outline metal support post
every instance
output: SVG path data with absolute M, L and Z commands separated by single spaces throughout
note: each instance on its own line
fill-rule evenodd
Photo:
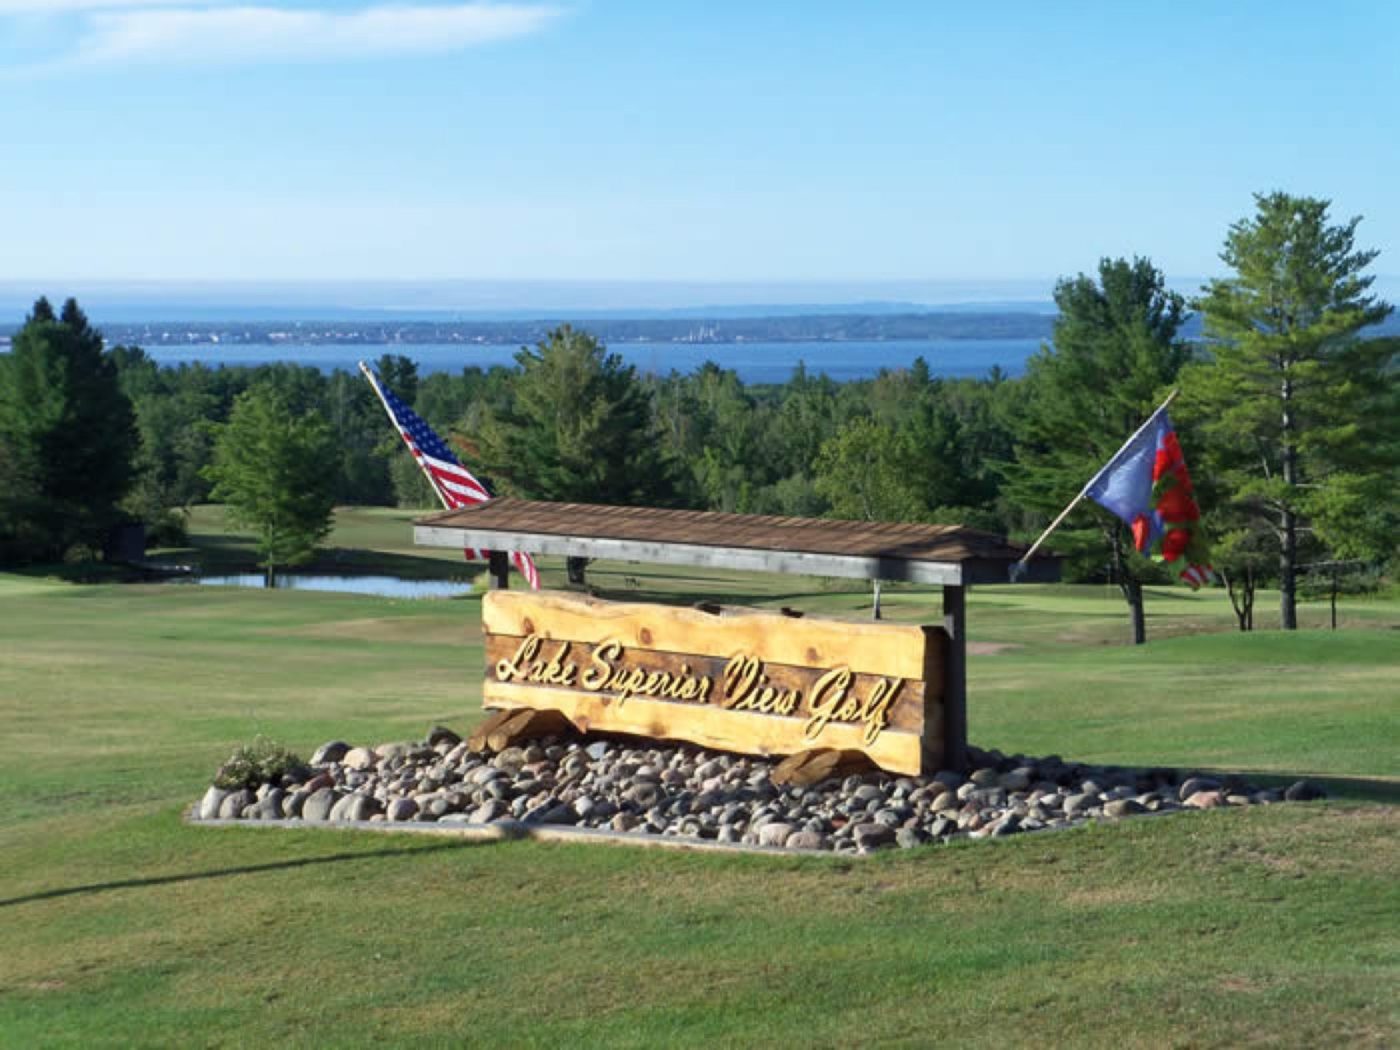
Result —
M 952 770 L 963 771 L 967 763 L 966 674 L 966 586 L 943 586 L 944 628 L 948 635 L 944 697 L 944 729 L 945 765 Z
M 509 555 L 506 551 L 491 550 L 489 556 L 490 590 L 509 590 L 510 564 Z

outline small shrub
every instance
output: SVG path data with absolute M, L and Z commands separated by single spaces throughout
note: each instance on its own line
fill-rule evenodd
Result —
M 214 786 L 224 789 L 254 788 L 263 783 L 280 783 L 284 776 L 304 779 L 309 767 L 298 755 L 259 735 L 250 746 L 238 746 L 215 774 Z

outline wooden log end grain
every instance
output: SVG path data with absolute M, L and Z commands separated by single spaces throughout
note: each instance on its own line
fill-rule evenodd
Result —
M 488 749 L 488 741 L 490 734 L 494 732 L 513 716 L 518 713 L 518 709 L 508 709 L 489 712 L 487 718 L 476 727 L 469 735 L 467 739 L 468 748 L 475 752 L 482 752 Z
M 868 755 L 858 750 L 840 749 L 808 749 L 789 756 L 779 763 L 770 776 L 774 784 L 780 786 L 809 787 L 831 778 L 871 772 L 878 768 Z
M 558 711 L 522 708 L 510 712 L 508 717 L 493 728 L 486 736 L 486 749 L 497 752 L 543 737 L 573 735 L 577 729 L 568 718 Z

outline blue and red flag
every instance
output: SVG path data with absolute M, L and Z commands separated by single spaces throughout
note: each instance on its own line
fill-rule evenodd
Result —
M 1144 553 L 1156 548 L 1164 561 L 1194 590 L 1215 577 L 1209 563 L 1208 547 L 1199 528 L 1200 513 L 1182 450 L 1163 404 L 1088 484 L 1083 493 L 1124 521 L 1132 531 L 1137 551 Z

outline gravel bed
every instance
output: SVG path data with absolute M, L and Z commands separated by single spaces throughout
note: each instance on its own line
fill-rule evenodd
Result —
M 942 771 L 930 776 L 899 776 L 878 772 L 834 778 L 809 787 L 775 786 L 769 777 L 777 762 L 681 745 L 618 738 L 544 739 L 496 753 L 475 752 L 452 730 L 436 726 L 425 740 L 356 748 L 336 740 L 317 749 L 309 768 L 267 783 L 230 790 L 212 785 L 191 814 L 199 820 L 299 820 L 307 824 L 343 821 L 487 825 L 498 822 L 591 828 L 643 836 L 670 836 L 735 844 L 855 853 L 964 839 L 993 838 L 1143 814 L 1312 800 L 1325 795 L 1315 784 L 1302 780 L 1285 789 L 1255 787 L 1234 776 L 1216 777 L 1170 769 L 1137 769 L 1070 762 L 1056 756 L 1035 758 L 971 748 L 969 773 Z

